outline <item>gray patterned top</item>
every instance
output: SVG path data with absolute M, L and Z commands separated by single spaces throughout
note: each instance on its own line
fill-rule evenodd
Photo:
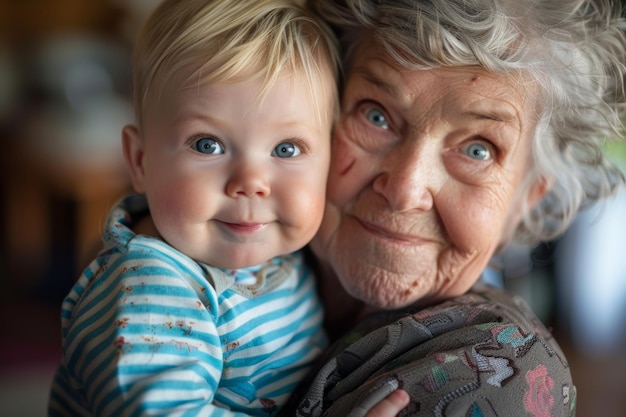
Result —
M 283 415 L 303 417 L 336 416 L 360 417 L 398 386 L 409 392 L 411 403 L 399 415 L 403 417 L 414 416 L 478 417 L 485 416 L 514 417 L 542 417 L 575 416 L 576 392 L 567 362 L 551 334 L 540 322 L 521 298 L 501 290 L 480 286 L 465 295 L 419 311 L 399 311 L 379 313 L 368 318 L 332 346 L 320 360 L 320 365 L 293 395 Z

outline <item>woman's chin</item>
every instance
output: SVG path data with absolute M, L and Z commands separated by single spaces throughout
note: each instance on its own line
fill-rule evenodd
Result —
M 403 279 L 399 279 L 392 274 L 378 273 L 371 273 L 369 274 L 365 271 L 361 271 L 358 276 L 367 278 L 358 280 L 350 279 L 342 280 L 342 284 L 351 296 L 365 303 L 370 309 L 377 310 L 391 310 L 403 308 L 429 298 L 430 288 L 428 285 L 418 285 L 419 281 L 413 281 L 410 285 Z

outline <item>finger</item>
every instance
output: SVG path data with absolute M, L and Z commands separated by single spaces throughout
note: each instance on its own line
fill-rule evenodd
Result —
M 409 404 L 409 395 L 403 390 L 399 389 L 394 391 L 376 405 L 366 414 L 366 417 L 394 417 Z

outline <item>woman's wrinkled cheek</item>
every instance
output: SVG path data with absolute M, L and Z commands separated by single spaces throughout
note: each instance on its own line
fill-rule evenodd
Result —
M 329 200 L 338 204 L 345 200 L 350 193 L 350 185 L 358 176 L 355 170 L 357 159 L 353 152 L 350 151 L 350 145 L 340 138 L 336 137 L 333 144 L 332 157 L 329 173 L 327 187 L 327 191 Z
M 327 184 L 327 199 L 322 223 L 310 246 L 315 254 L 320 259 L 328 261 L 333 258 L 337 249 L 337 241 L 340 230 L 343 215 L 357 191 L 358 185 L 361 181 L 361 176 L 357 171 L 357 159 L 352 145 L 345 135 L 345 131 L 340 125 L 335 131 L 332 139 L 331 160 Z
M 438 295 L 443 298 L 455 297 L 464 293 L 478 280 L 489 258 L 486 253 L 482 256 L 478 250 L 466 251 L 462 252 L 457 249 L 452 248 L 443 251 L 438 261 L 438 277 L 436 286 Z
M 331 165 L 331 169 L 334 175 L 341 177 L 349 174 L 356 161 L 355 156 L 350 151 L 350 146 L 346 140 L 344 140 L 342 136 L 336 138 L 333 144 L 332 153 L 333 151 L 333 157 Z

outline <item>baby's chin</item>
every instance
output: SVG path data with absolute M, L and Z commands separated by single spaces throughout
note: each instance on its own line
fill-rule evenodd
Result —
M 217 268 L 226 270 L 231 269 L 239 269 L 259 265 L 267 262 L 275 256 L 270 256 L 266 253 L 261 254 L 251 253 L 229 253 L 231 254 L 219 256 L 215 255 L 209 256 L 203 254 L 199 254 L 190 257 L 195 260 L 194 261 L 206 264 Z

